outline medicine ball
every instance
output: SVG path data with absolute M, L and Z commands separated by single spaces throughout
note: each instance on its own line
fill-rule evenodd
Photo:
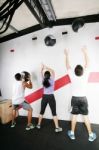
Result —
M 78 29 L 82 27 L 83 27 L 84 23 L 84 19 L 82 18 L 78 18 L 74 20 L 72 24 L 72 28 L 74 32 L 78 32 Z
M 56 42 L 56 40 L 53 35 L 49 35 L 45 37 L 44 42 L 45 40 L 45 45 L 48 46 L 54 46 Z
M 27 81 L 25 82 L 29 81 L 30 77 L 30 73 L 26 71 L 23 71 L 21 74 L 23 79 L 25 80 L 23 81 Z

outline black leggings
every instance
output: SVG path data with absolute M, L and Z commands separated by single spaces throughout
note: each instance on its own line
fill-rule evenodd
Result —
M 48 94 L 44 94 L 41 102 L 41 110 L 40 114 L 43 115 L 45 111 L 47 105 L 48 103 L 51 109 L 52 115 L 55 116 L 56 116 L 56 103 L 55 98 L 53 94 L 47 95 Z

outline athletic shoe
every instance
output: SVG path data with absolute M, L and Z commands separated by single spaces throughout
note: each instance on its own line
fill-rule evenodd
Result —
M 36 128 L 39 129 L 42 127 L 39 125 L 37 125 Z
M 73 132 L 72 132 L 70 129 L 67 133 L 69 137 L 71 140 L 75 140 L 75 136 Z
M 93 133 L 89 134 L 89 136 L 88 140 L 91 142 L 95 140 L 96 138 L 96 133 L 91 132 Z
M 59 128 L 55 128 L 55 132 L 61 132 L 62 130 L 62 128 L 58 127 Z
M 16 124 L 16 122 L 13 122 L 11 126 L 11 128 L 14 128 Z
M 26 126 L 26 130 L 29 130 L 35 128 L 35 127 L 31 122 L 31 124 Z

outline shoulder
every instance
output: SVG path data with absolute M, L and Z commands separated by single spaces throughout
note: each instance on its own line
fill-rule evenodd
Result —
M 89 69 L 88 67 L 84 69 L 84 74 L 87 75 L 90 73 L 90 67 Z
M 55 80 L 52 76 L 49 80 L 50 83 L 53 84 L 54 84 Z
M 67 71 L 68 74 L 71 74 L 75 71 L 71 68 L 69 68 Z
M 55 79 L 56 78 L 52 76 L 51 75 L 50 80 L 54 81 Z

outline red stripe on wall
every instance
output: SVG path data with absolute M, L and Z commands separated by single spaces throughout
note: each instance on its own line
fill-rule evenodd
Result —
M 66 75 L 62 77 L 55 81 L 55 90 L 57 90 L 66 85 L 70 83 L 70 79 L 68 75 Z M 43 88 L 42 88 L 38 90 L 25 97 L 28 102 L 31 103 L 41 98 L 43 93 Z M 90 82 L 94 83 L 99 82 L 99 72 L 91 72 L 89 76 L 88 82 Z
M 98 36 L 94 38 L 96 39 L 94 40 L 99 40 L 99 36 Z
M 91 72 L 89 76 L 88 82 L 93 82 L 94 83 L 99 82 L 99 72 Z
M 35 101 L 41 98 L 43 93 L 43 88 L 40 89 L 25 97 L 28 102 L 30 103 Z M 69 83 L 70 83 L 70 79 L 68 75 L 67 75 L 63 76 L 63 77 L 58 79 L 58 80 L 55 81 L 55 86 L 54 90 L 57 90 L 62 87 Z
M 70 79 L 68 75 L 67 75 L 63 76 L 63 77 L 58 79 L 58 80 L 55 81 L 55 90 L 57 90 L 62 87 L 69 83 L 70 83 Z
M 25 97 L 25 98 L 29 103 L 33 102 L 41 98 L 43 93 L 43 88 L 40 89 Z

